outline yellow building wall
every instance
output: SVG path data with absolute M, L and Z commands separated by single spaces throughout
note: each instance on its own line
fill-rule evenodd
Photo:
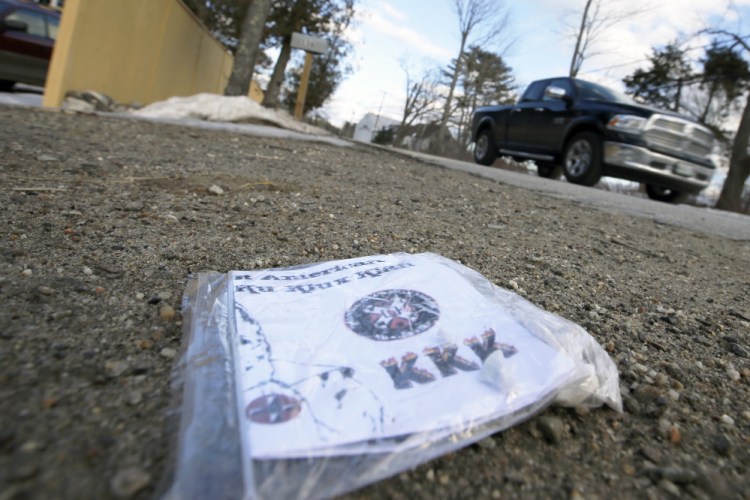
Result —
M 43 104 L 48 107 L 60 107 L 67 91 L 76 90 L 96 90 L 124 104 L 136 102 L 146 104 L 175 96 L 184 96 L 204 92 L 222 94 L 231 72 L 233 59 L 230 53 L 212 37 L 187 7 L 178 0 L 66 0 L 60 27 L 46 83 Z M 249 94 L 257 101 L 262 100 L 262 93 L 254 81 Z

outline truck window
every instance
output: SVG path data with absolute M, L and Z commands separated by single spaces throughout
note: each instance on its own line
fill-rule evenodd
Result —
M 634 104 L 635 102 L 627 95 L 597 84 L 581 80 L 577 80 L 576 82 L 580 92 L 580 97 L 582 100 L 605 101 L 627 104 Z
M 48 36 L 51 40 L 56 40 L 59 27 L 59 18 L 54 16 L 46 16 Z
M 537 101 L 542 100 L 544 90 L 549 82 L 547 81 L 536 81 L 531 83 L 524 93 L 521 101 Z
M 20 9 L 7 16 L 6 20 L 14 20 L 26 23 L 28 27 L 27 32 L 30 35 L 42 37 L 47 37 L 47 31 L 45 21 L 45 17 L 43 14 L 23 9 Z

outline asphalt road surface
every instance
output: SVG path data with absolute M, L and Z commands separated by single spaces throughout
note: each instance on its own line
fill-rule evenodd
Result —
M 658 202 L 645 198 L 632 196 L 625 194 L 591 188 L 501 169 L 407 151 L 398 150 L 403 154 L 417 158 L 427 163 L 470 173 L 515 186 L 539 192 L 556 198 L 565 199 L 604 211 L 650 219 L 658 223 L 681 227 L 706 234 L 716 235 L 736 240 L 750 241 L 750 216 L 703 207 L 681 204 L 677 205 Z

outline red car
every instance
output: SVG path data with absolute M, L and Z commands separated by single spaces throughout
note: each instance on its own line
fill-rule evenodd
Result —
M 34 85 L 44 86 L 52 51 L 57 34 L 61 15 L 58 10 L 21 0 L 0 0 L 0 91 L 8 91 L 18 82 Z

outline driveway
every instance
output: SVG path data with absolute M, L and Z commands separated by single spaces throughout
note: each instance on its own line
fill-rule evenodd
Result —
M 636 197 L 614 192 L 591 188 L 500 169 L 403 150 L 394 150 L 429 164 L 466 172 L 496 181 L 501 183 L 536 191 L 561 199 L 569 200 L 584 206 L 592 207 L 609 213 L 630 215 L 649 219 L 658 223 L 680 227 L 707 234 L 743 241 L 750 240 L 750 216 L 708 208 L 685 205 L 676 205 L 656 202 L 646 198 Z

